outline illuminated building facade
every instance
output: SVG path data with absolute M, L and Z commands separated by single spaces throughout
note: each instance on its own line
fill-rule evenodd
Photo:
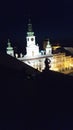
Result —
M 73 73 L 73 57 L 71 56 L 66 56 L 66 54 L 64 53 L 59 53 L 57 54 L 53 54 L 53 57 L 51 63 L 51 70 L 53 70 L 63 73 L 70 73 L 72 71 Z
M 42 71 L 45 67 L 45 63 L 44 65 L 45 59 L 47 57 L 49 57 L 51 60 L 52 56 L 52 48 L 48 39 L 45 51 L 43 50 L 40 51 L 39 49 L 39 45 L 35 43 L 37 42 L 36 41 L 34 33 L 32 30 L 32 25 L 29 20 L 27 35 L 26 38 L 26 44 L 27 42 L 26 47 L 26 55 L 25 55 L 22 57 L 18 58 L 18 59 L 31 66 L 34 68 L 40 70 L 38 71 Z
M 26 43 L 26 55 L 22 56 L 22 55 L 21 53 L 19 59 L 17 54 L 15 54 L 15 55 L 18 60 L 20 60 L 25 63 L 31 66 L 36 69 L 37 69 L 42 72 L 44 70 L 45 66 L 45 59 L 47 58 L 51 60 L 50 67 L 51 65 L 50 70 L 52 70 L 57 71 L 63 73 L 69 73 L 71 70 L 73 73 L 73 58 L 72 56 L 68 56 L 64 53 L 60 53 L 54 54 L 53 55 L 52 50 L 56 50 L 56 49 L 61 47 L 59 46 L 54 46 L 52 47 L 48 39 L 46 46 L 45 47 L 45 51 L 43 50 L 39 51 L 39 46 L 40 45 L 36 44 L 36 39 L 33 31 L 32 30 L 32 25 L 29 20 L 27 35 L 26 38 L 27 45 Z M 9 40 L 8 41 L 8 46 L 6 51 L 7 53 L 8 54 L 12 56 L 14 56 L 14 51 Z

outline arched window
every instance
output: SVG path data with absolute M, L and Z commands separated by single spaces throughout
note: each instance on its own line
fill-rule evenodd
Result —
M 33 39 L 35 38 L 31 38 L 31 41 L 35 40 Z

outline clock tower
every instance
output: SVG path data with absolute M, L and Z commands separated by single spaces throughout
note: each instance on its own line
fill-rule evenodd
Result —
M 39 46 L 37 45 L 36 44 L 35 36 L 33 31 L 32 30 L 32 25 L 29 19 L 28 28 L 26 39 L 27 43 L 26 50 L 26 55 L 31 57 L 39 55 Z
M 30 23 L 30 19 L 28 25 L 27 37 L 26 38 L 27 42 L 27 46 L 29 46 L 33 44 L 35 45 L 35 39 L 34 32 L 32 30 L 32 24 Z

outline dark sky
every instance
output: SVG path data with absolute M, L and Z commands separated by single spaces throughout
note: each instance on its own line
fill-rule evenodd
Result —
M 72 0 L 60 0 L 62 1 L 56 0 L 23 0 L 25 1 L 19 0 L 13 0 L 15 1 L 9 0 L 11 1 L 5 0 L 7 1 L 2 0 L 1 2 L 0 0 L 0 44 L 1 44 L 0 46 L 6 45 L 7 39 L 10 38 L 12 42 L 13 46 L 24 46 L 25 42 L 26 38 L 25 40 L 26 35 L 28 19 L 31 18 L 32 23 L 33 25 L 33 29 L 37 38 L 37 42 L 40 44 L 43 39 L 47 38 L 47 37 L 51 39 L 51 41 L 60 41 L 60 42 L 68 45 L 71 43 L 72 47 L 73 41 L 73 13 L 72 4 L 73 6 Z

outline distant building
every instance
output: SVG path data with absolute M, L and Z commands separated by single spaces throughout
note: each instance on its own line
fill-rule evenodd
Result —
M 29 20 L 27 33 L 26 40 L 26 55 L 22 55 L 21 53 L 19 58 L 17 53 L 16 55 L 15 53 L 16 58 L 21 61 L 36 69 L 37 69 L 42 72 L 44 70 L 45 66 L 45 60 L 46 58 L 51 61 L 49 65 L 51 67 L 49 68 L 48 66 L 48 69 L 64 73 L 70 73 L 68 72 L 73 71 L 73 58 L 70 54 L 68 57 L 65 53 L 66 52 L 60 52 L 61 48 L 61 46 L 60 45 L 52 46 L 51 45 L 49 39 L 45 41 L 43 48 L 43 50 L 39 51 L 39 46 L 36 42 L 36 39 L 34 33 L 32 29 L 32 25 L 30 21 Z M 11 44 L 9 40 L 8 41 L 8 46 L 6 50 L 7 54 L 12 55 L 10 56 L 14 56 L 14 51 L 12 46 L 11 48 Z M 56 53 L 53 53 L 54 52 Z
M 18 59 L 22 61 L 27 64 L 28 64 L 36 69 L 39 69 L 37 70 L 42 71 L 45 67 L 45 62 L 44 64 L 45 61 L 46 56 L 47 57 L 51 59 L 52 57 L 52 48 L 48 39 L 47 44 L 45 50 L 46 51 L 42 50 L 40 52 L 39 47 L 40 46 L 36 43 L 36 39 L 34 33 L 32 29 L 32 23 L 31 25 L 30 20 L 28 24 L 28 29 L 26 39 L 26 44 L 27 42 L 26 47 L 26 55 L 25 55 L 21 58 L 22 57 L 18 58 Z

